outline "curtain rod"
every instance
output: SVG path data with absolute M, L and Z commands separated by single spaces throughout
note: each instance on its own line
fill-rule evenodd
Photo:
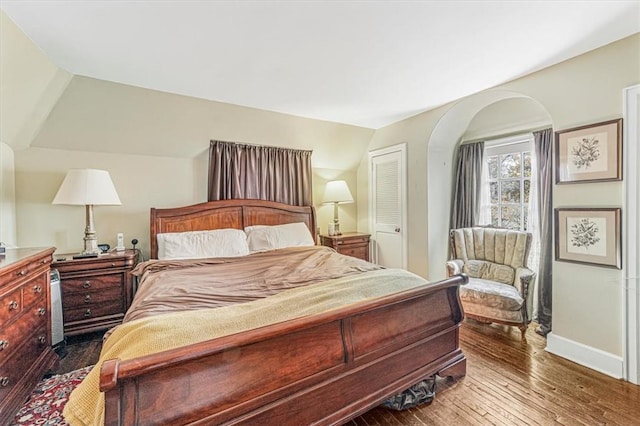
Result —
M 539 126 L 533 128 L 507 133 L 479 138 L 468 140 L 469 141 L 464 140 L 459 144 L 461 145 L 474 143 L 481 142 L 485 142 L 488 140 L 507 138 L 509 137 L 526 134 L 551 128 L 552 130 L 552 125 L 548 124 L 547 125 Z
M 223 143 L 227 143 L 239 145 L 243 145 L 260 147 L 269 148 L 283 149 L 295 151 L 312 152 L 313 152 L 313 149 L 292 148 L 290 147 L 282 147 L 270 145 L 264 145 L 255 143 L 239 142 L 228 141 L 218 140 L 210 140 L 210 146 L 215 143 L 219 142 Z

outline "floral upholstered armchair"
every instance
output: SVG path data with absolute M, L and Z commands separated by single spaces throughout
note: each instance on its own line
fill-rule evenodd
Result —
M 516 326 L 520 329 L 522 341 L 526 342 L 526 329 L 531 320 L 535 274 L 526 266 L 533 235 L 526 232 L 494 228 L 475 227 L 450 230 L 451 260 L 447 262 L 447 276 L 463 273 L 469 275 L 469 283 L 460 287 L 460 296 L 466 317 L 486 323 L 498 323 Z

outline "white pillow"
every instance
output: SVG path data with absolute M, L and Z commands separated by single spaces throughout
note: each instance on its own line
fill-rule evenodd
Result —
M 316 245 L 307 226 L 302 222 L 296 223 L 292 223 L 280 225 L 270 226 L 259 225 L 246 227 L 247 240 L 250 252 L 258 252 L 290 247 L 312 246 Z
M 163 233 L 157 234 L 158 254 L 158 260 L 181 259 L 191 259 L 215 257 L 232 257 L 248 255 L 249 251 L 247 243 L 246 235 L 242 230 L 236 229 L 219 229 L 217 230 L 181 232 L 179 233 Z

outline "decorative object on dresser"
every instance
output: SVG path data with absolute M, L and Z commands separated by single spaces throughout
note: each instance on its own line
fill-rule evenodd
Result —
M 89 255 L 94 256 L 98 255 L 101 251 L 98 247 L 96 234 L 94 226 L 93 205 L 121 205 L 121 202 L 116 191 L 108 171 L 92 169 L 70 169 L 65 177 L 52 203 L 53 204 L 80 205 L 85 205 L 86 211 L 86 224 L 84 242 L 84 248 L 82 255 Z
M 57 357 L 51 347 L 50 286 L 50 268 L 54 247 L 49 248 L 29 248 L 7 249 L 4 256 L 0 257 L 0 424 L 8 424 L 29 394 L 45 373 L 55 365 Z
M 136 264 L 137 253 L 134 249 L 120 252 L 113 252 L 101 255 L 96 258 L 72 259 L 68 257 L 60 257 L 51 266 L 57 269 L 60 275 L 62 292 L 62 301 L 65 336 L 75 335 L 108 329 L 121 323 L 125 313 L 131 303 L 133 295 L 133 281 L 130 272 Z
M 339 253 L 362 259 L 366 261 L 370 261 L 369 248 L 370 234 L 358 233 L 345 233 L 340 235 L 320 235 L 321 245 L 333 248 Z
M 331 203 L 334 205 L 334 214 L 333 229 L 334 227 L 333 235 L 342 235 L 339 227 L 338 204 L 354 203 L 353 197 L 348 187 L 347 183 L 343 180 L 329 181 L 326 186 L 322 202 L 326 204 Z M 329 232 L 330 236 L 333 233 Z

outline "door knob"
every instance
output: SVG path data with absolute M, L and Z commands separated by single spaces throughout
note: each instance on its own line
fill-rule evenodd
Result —
M 395 230 L 396 233 L 399 233 L 400 231 L 400 227 L 396 227 Z

